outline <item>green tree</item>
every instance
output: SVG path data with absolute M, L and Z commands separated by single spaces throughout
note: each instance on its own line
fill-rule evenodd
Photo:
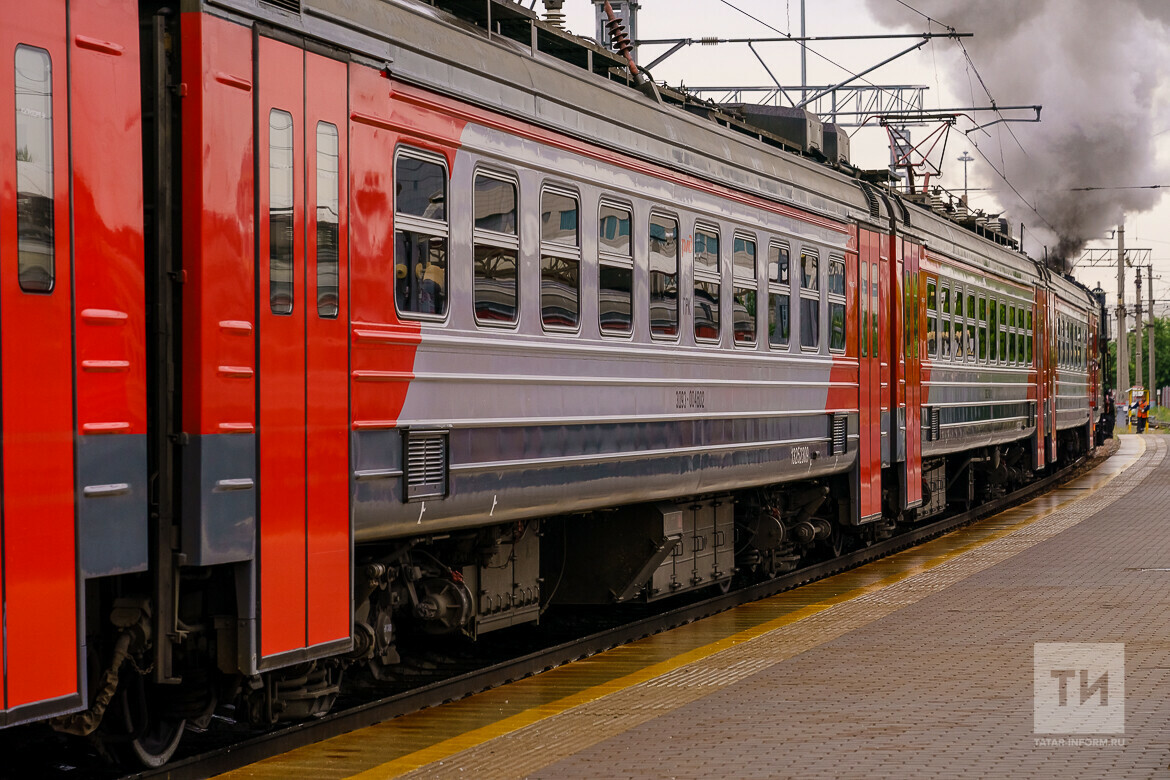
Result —
M 1155 334 L 1155 389 L 1170 386 L 1170 318 L 1154 318 Z M 1136 335 L 1132 332 L 1128 334 L 1129 360 L 1129 373 L 1131 384 L 1144 386 L 1148 385 L 1149 358 L 1148 351 L 1148 330 L 1143 329 L 1143 359 L 1142 374 L 1139 378 L 1136 373 Z M 1108 383 L 1110 387 L 1116 387 L 1116 342 L 1112 340 L 1109 344 L 1108 362 L 1105 368 Z

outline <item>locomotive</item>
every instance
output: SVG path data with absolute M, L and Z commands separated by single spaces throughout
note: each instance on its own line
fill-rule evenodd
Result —
M 0 398 L 4 688 L 0 726 L 39 725 L 103 740 L 151 767 L 167 762 L 188 725 L 204 728 L 219 706 L 256 725 L 323 715 L 348 679 L 392 677 L 405 639 L 485 633 L 538 620 L 547 606 L 650 601 L 782 572 L 1010 489 L 1091 449 L 1102 408 L 1102 308 L 1082 285 L 1027 257 L 998 225 L 969 229 L 926 200 L 871 183 L 838 152 L 825 156 L 737 113 L 636 78 L 621 55 L 566 33 L 509 0 L 46 0 L 33 4 L 0 0 L 0 116 L 0 225 Z

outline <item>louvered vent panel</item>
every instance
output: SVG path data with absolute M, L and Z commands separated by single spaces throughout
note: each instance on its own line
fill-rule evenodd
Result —
M 405 500 L 415 500 L 424 498 L 445 496 L 447 492 L 448 462 L 447 444 L 448 440 L 446 432 L 433 432 L 419 433 L 407 432 L 404 461 L 405 467 Z
M 832 455 L 841 455 L 846 453 L 847 449 L 847 415 L 834 415 L 832 422 L 831 441 Z
M 261 0 L 262 3 L 289 11 L 298 14 L 301 12 L 301 4 L 300 0 Z
M 940 438 L 940 410 L 936 407 L 930 409 L 931 417 L 930 416 L 931 433 L 931 441 L 938 441 Z
M 877 195 L 872 186 L 861 180 L 859 183 L 868 203 L 870 215 L 875 218 L 880 218 L 881 214 L 880 203 Z

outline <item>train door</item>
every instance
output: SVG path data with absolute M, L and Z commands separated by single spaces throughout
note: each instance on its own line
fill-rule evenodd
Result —
M 3 633 L 0 637 L 4 674 L 2 723 L 9 724 L 80 708 L 78 574 L 75 521 L 71 229 L 68 133 L 66 0 L 31 3 L 0 0 L 0 141 L 0 450 L 2 531 Z
M 344 65 L 261 36 L 257 42 L 258 71 L 256 144 L 258 209 L 257 316 L 258 329 L 259 619 L 260 668 L 273 668 L 335 651 L 350 638 L 350 543 L 348 493 L 348 315 L 345 291 L 343 184 L 347 83 Z
M 1033 465 L 1034 469 L 1043 468 L 1047 461 L 1045 444 L 1048 427 L 1048 409 L 1050 401 L 1047 382 L 1048 358 L 1046 351 L 1046 321 L 1045 290 L 1037 288 L 1034 295 L 1034 310 L 1035 328 L 1033 332 L 1035 361 L 1036 403 L 1036 424 Z
M 1045 297 L 1048 323 L 1045 329 L 1048 339 L 1045 361 L 1045 375 L 1044 382 L 1048 397 L 1048 404 L 1045 410 L 1046 441 L 1048 445 L 1047 461 L 1054 464 L 1057 459 L 1057 376 L 1060 358 L 1059 343 L 1057 336 L 1057 294 L 1052 290 L 1045 290 L 1040 293 Z
M 903 293 L 901 304 L 903 320 L 903 346 L 905 373 L 905 460 L 901 474 L 902 486 L 902 509 L 916 508 L 922 504 L 921 406 L 922 400 L 920 339 L 923 323 L 919 298 L 919 269 L 922 247 L 909 241 L 900 241 Z
M 860 230 L 858 268 L 859 276 L 859 428 L 858 477 L 859 483 L 857 517 L 859 523 L 871 522 L 881 518 L 881 368 L 879 316 L 880 308 L 880 236 L 870 231 Z

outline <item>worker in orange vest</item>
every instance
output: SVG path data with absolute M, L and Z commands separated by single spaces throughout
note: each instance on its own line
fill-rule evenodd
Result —
M 1140 402 L 1138 410 L 1138 433 L 1144 433 L 1148 423 L 1149 402 L 1144 400 Z

